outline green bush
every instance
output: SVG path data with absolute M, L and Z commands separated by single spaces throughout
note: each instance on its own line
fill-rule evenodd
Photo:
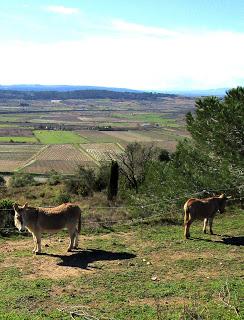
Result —
M 87 196 L 92 196 L 95 188 L 95 183 L 96 179 L 94 171 L 92 169 L 88 169 L 81 167 L 80 167 L 76 175 L 75 176 L 70 178 L 65 181 L 65 190 L 67 193 L 71 193 L 79 195 L 86 197 Z
M 13 227 L 14 225 L 14 218 L 13 220 L 14 213 L 13 206 L 14 202 L 12 200 L 8 199 L 3 199 L 1 200 L 0 201 L 0 228 L 6 228 Z
M 5 182 L 6 183 L 4 178 L 1 174 L 0 177 L 0 186 L 5 186 Z
M 47 182 L 49 185 L 54 186 L 60 184 L 62 181 L 62 176 L 58 173 L 56 171 L 52 170 L 49 174 Z
M 33 175 L 25 173 L 15 173 L 10 179 L 10 186 L 13 187 L 21 187 L 32 186 L 37 184 L 35 180 L 34 179 Z
M 70 194 L 67 193 L 67 192 L 60 190 L 58 194 L 55 198 L 55 203 L 58 205 L 64 203 L 70 202 L 71 201 L 71 197 Z
M 95 183 L 94 187 L 95 191 L 99 191 L 100 192 L 104 190 L 108 187 L 110 176 L 110 163 L 102 163 L 97 172 L 96 171 L 95 179 Z

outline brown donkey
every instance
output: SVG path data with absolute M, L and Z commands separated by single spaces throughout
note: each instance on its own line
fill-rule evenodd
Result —
M 221 196 L 201 199 L 192 198 L 186 201 L 184 205 L 184 235 L 187 240 L 190 236 L 190 226 L 193 221 L 197 219 L 201 219 L 204 220 L 203 231 L 206 234 L 206 227 L 209 222 L 210 233 L 213 234 L 212 226 L 214 217 L 217 212 L 224 213 L 227 197 L 223 194 L 219 195 Z
M 81 209 L 76 205 L 70 203 L 66 203 L 59 206 L 53 208 L 33 207 L 29 207 L 27 203 L 22 207 L 15 204 L 13 206 L 15 213 L 14 221 L 17 228 L 22 231 L 26 228 L 32 234 L 34 242 L 34 246 L 33 253 L 41 253 L 41 236 L 42 232 L 47 232 L 54 233 L 59 231 L 64 228 L 67 228 L 70 238 L 70 244 L 68 248 L 68 251 L 78 247 L 78 234 L 80 233 L 81 225 Z

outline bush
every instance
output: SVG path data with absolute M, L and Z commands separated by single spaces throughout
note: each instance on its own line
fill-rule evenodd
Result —
M 95 178 L 95 183 L 94 187 L 95 191 L 99 191 L 100 192 L 108 187 L 110 176 L 110 164 L 108 163 L 102 163 L 101 166 L 100 166 Z
M 0 186 L 5 186 L 5 180 L 3 176 L 1 174 L 0 176 Z
M 34 179 L 33 175 L 25 173 L 15 173 L 10 179 L 10 186 L 13 187 L 20 187 L 31 186 L 36 185 L 36 181 Z
M 13 217 L 14 213 L 13 206 L 13 201 L 9 199 L 3 199 L 1 200 L 0 201 L 0 227 L 2 228 L 6 228 L 13 227 L 14 225 L 14 221 Z
M 70 202 L 71 201 L 71 197 L 68 193 L 61 190 L 60 190 L 58 194 L 55 198 L 55 203 L 58 205 L 64 203 Z
M 81 167 L 80 167 L 75 177 L 69 178 L 69 179 L 65 181 L 65 188 L 67 193 L 71 193 L 79 195 L 86 197 L 87 196 L 92 196 L 95 186 L 95 182 L 96 180 L 94 172 L 92 169 L 88 169 Z
M 62 176 L 58 173 L 56 171 L 52 170 L 49 174 L 48 179 L 47 181 L 49 185 L 54 186 L 60 184 L 62 180 Z

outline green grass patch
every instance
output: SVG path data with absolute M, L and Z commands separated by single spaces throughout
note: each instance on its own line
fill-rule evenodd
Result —
M 86 139 L 71 131 L 61 131 L 43 130 L 35 130 L 33 132 L 36 138 L 43 144 L 77 144 L 88 143 L 87 139 Z
M 0 142 L 11 142 L 16 143 L 14 142 L 19 143 L 36 143 L 37 141 L 38 140 L 34 137 L 31 137 L 17 136 L 18 137 L 14 136 L 5 136 L 7 137 L 3 136 L 5 137 L 0 137 Z
M 6 248 L 6 253 L 1 249 L 0 272 L 0 319 L 70 319 L 70 311 L 79 310 L 79 306 L 84 306 L 89 318 L 125 320 L 162 320 L 196 319 L 207 320 L 238 320 L 243 318 L 243 300 L 242 261 L 243 247 L 239 245 L 224 243 L 223 238 L 240 238 L 242 234 L 243 211 L 228 209 L 225 215 L 218 215 L 214 221 L 214 230 L 218 235 L 202 234 L 202 223 L 194 222 L 191 229 L 192 239 L 187 241 L 183 239 L 183 227 L 179 225 L 139 225 L 111 233 L 83 235 L 80 244 L 82 249 L 66 254 L 67 233 L 61 233 L 57 236 L 45 236 L 43 242 L 50 241 L 47 247 L 43 244 L 43 250 L 48 255 L 32 256 L 30 243 L 32 238 L 18 237 L 1 241 L 2 247 Z M 63 272 L 63 277 L 57 278 L 48 277 L 55 273 L 59 274 Z M 45 265 L 49 271 L 45 276 L 41 275 Z

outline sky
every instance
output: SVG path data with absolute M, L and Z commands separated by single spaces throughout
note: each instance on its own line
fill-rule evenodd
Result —
M 244 0 L 53 0 L 0 0 L 0 84 L 55 84 L 104 86 L 156 91 L 226 88 L 244 84 Z

